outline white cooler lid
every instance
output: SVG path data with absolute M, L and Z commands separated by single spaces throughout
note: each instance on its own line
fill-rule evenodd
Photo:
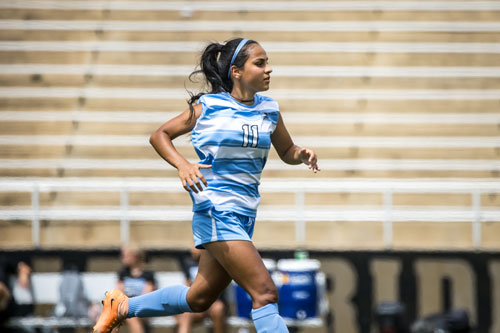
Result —
M 315 271 L 319 270 L 320 266 L 319 260 L 313 259 L 282 259 L 278 261 L 277 267 L 279 271 L 293 272 L 310 271 Z

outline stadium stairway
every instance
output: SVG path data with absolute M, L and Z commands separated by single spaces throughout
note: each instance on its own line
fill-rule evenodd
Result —
M 262 183 L 303 181 L 297 187 L 311 181 L 328 182 L 334 186 L 329 193 L 304 192 L 305 212 L 346 210 L 353 217 L 360 207 L 385 207 L 384 188 L 365 193 L 335 190 L 335 181 L 371 182 L 379 180 L 382 187 L 394 180 L 477 184 L 498 182 L 500 167 L 500 3 L 496 1 L 468 2 L 427 1 L 415 2 L 320 2 L 302 1 L 265 3 L 205 1 L 201 2 L 41 1 L 20 0 L 0 3 L 0 177 L 5 180 L 75 179 L 83 184 L 88 179 L 135 178 L 176 180 L 176 172 L 155 154 L 147 138 L 161 124 L 186 108 L 187 89 L 194 91 L 200 86 L 187 80 L 204 45 L 211 40 L 221 41 L 240 35 L 260 41 L 268 53 L 273 70 L 271 91 L 264 93 L 278 99 L 285 123 L 297 144 L 317 149 L 322 172 L 313 176 L 306 167 L 284 165 L 272 150 Z M 382 249 L 387 247 L 384 217 L 375 222 L 339 217 L 324 221 L 307 220 L 304 239 L 298 240 L 295 220 L 260 223 L 255 233 L 256 244 L 266 247 L 311 247 L 329 249 Z M 474 234 L 475 218 L 441 224 L 438 217 L 424 221 L 408 221 L 394 225 L 391 247 L 398 249 L 478 249 Z M 40 219 L 40 247 L 119 247 L 120 221 L 52 218 Z M 481 192 L 415 193 L 394 193 L 389 207 L 408 207 L 423 210 L 444 206 L 449 213 L 481 207 L 494 210 L 500 205 L 496 188 Z M 187 248 L 191 245 L 190 227 L 185 218 L 175 221 L 135 220 L 130 222 L 130 239 L 147 247 Z M 56 189 L 40 193 L 39 204 L 42 209 L 120 207 L 120 191 L 81 191 Z M 130 192 L 130 206 L 145 208 L 157 206 L 168 211 L 189 211 L 189 198 L 183 192 Z M 0 248 L 34 247 L 31 219 L 4 216 L 0 222 Z M 0 191 L 1 210 L 32 209 L 33 191 Z M 263 191 L 263 211 L 280 211 L 280 206 L 294 206 L 295 193 Z M 500 218 L 483 222 L 479 248 L 498 249 Z M 196 157 L 187 137 L 177 139 L 179 150 L 193 161 Z

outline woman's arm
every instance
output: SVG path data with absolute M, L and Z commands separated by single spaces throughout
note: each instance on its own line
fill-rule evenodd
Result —
M 196 164 L 190 163 L 180 154 L 177 151 L 172 143 L 172 140 L 191 131 L 194 127 L 198 118 L 201 113 L 202 106 L 199 104 L 194 106 L 195 116 L 189 119 L 190 112 L 189 108 L 176 117 L 170 120 L 164 124 L 153 133 L 150 138 L 150 143 L 161 157 L 171 165 L 178 169 L 179 176 L 186 191 L 192 190 L 197 193 L 203 190 L 200 180 L 207 186 L 207 182 L 199 170 L 201 168 L 210 168 L 210 165 Z
M 304 163 L 315 172 L 320 171 L 319 167 L 317 165 L 317 158 L 316 153 L 312 150 L 295 145 L 287 130 L 280 114 L 276 128 L 271 137 L 272 143 L 281 159 L 286 163 L 294 165 Z

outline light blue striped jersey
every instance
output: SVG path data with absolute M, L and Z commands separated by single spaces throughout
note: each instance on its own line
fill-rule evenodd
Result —
M 255 217 L 260 198 L 258 190 L 262 170 L 266 162 L 271 144 L 271 136 L 277 125 L 279 114 L 279 107 L 277 102 L 271 98 L 255 94 L 253 106 L 239 103 L 227 93 L 205 94 L 199 100 L 202 106 L 202 111 L 192 132 L 192 143 L 201 161 L 199 163 L 213 165 L 208 169 L 200 169 L 209 186 L 199 193 L 190 192 L 193 203 L 193 211 L 199 211 L 212 207 L 220 211 L 231 211 L 248 216 Z

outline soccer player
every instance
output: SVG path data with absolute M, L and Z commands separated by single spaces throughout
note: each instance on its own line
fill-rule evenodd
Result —
M 257 41 L 239 38 L 228 40 L 225 44 L 211 43 L 205 49 L 201 57 L 199 73 L 204 75 L 210 89 L 208 93 L 200 93 L 191 97 L 188 109 L 178 116 L 168 121 L 152 134 L 150 142 L 161 157 L 177 169 L 181 182 L 192 198 L 194 214 L 192 224 L 195 247 L 205 249 L 201 255 L 198 274 L 190 287 L 182 285 L 167 287 L 141 296 L 129 298 L 117 290 L 106 293 L 102 314 L 94 328 L 94 332 L 107 332 L 127 318 L 138 317 L 168 316 L 186 312 L 204 312 L 233 279 L 251 295 L 253 306 L 252 317 L 257 332 L 289 332 L 279 314 L 277 305 L 278 297 L 277 290 L 259 254 L 251 241 L 259 199 L 258 184 L 272 143 L 280 157 L 287 164 L 305 164 L 315 173 L 320 170 L 317 164 L 317 157 L 314 151 L 294 144 L 284 124 L 276 100 L 257 93 L 269 90 L 271 69 L 266 52 Z M 199 163 L 191 163 L 179 154 L 172 143 L 174 138 L 192 131 L 192 143 L 200 159 Z

